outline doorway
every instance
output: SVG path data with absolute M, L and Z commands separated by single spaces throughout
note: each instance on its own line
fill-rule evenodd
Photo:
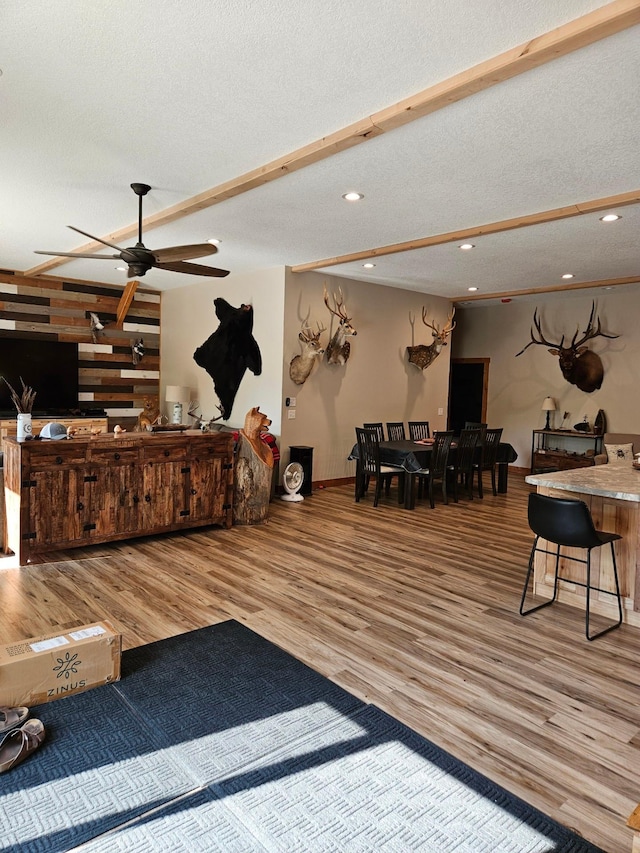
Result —
M 449 404 L 448 411 L 448 429 L 453 430 L 455 434 L 459 434 L 466 421 L 486 423 L 489 358 L 472 358 L 470 359 L 452 359 L 450 365 Z

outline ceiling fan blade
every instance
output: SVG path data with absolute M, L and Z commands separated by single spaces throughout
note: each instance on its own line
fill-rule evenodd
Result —
M 127 251 L 117 245 L 113 243 L 107 241 L 101 238 L 90 234 L 76 227 L 68 225 L 67 227 L 91 239 L 101 243 L 105 245 L 115 249 L 119 252 Z
M 170 262 L 202 257 L 209 255 L 214 254 L 218 251 L 216 246 L 208 243 L 197 244 L 178 246 L 149 250 L 158 263 Z
M 84 253 L 51 252 L 39 250 L 34 250 L 34 253 L 48 255 L 64 257 L 77 258 L 106 259 L 112 260 L 115 259 L 119 259 L 120 255 L 103 255 Z
M 155 268 L 182 273 L 204 276 L 223 277 L 228 275 L 229 271 L 216 268 L 203 266 L 198 264 L 193 264 L 185 262 L 175 262 L 171 263 L 156 263 L 153 265 Z

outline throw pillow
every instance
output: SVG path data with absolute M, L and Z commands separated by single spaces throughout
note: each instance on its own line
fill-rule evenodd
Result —
M 626 465 L 630 465 L 633 461 L 633 444 L 629 443 L 630 444 L 605 444 L 605 451 L 606 449 L 609 464 Z

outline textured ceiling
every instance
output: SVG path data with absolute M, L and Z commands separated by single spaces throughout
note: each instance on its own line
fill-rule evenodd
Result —
M 608 4 L 583 0 L 407 0 L 398 6 L 381 0 L 326 0 L 321 4 L 274 0 L 268 4 L 198 0 L 103 0 L 99 5 L 81 0 L 3 0 L 1 17 L 0 136 L 0 268 L 26 271 L 47 260 L 33 250 L 75 251 L 87 241 L 64 226 L 70 224 L 102 237 L 136 223 L 137 200 L 128 185 L 136 180 L 154 188 L 144 201 L 144 215 L 152 215 L 286 155 L 461 72 Z M 201 262 L 230 269 L 232 275 L 282 265 L 295 266 L 639 190 L 640 176 L 637 136 L 640 125 L 640 26 L 636 25 L 279 179 L 161 227 L 145 229 L 144 242 L 150 248 L 221 238 L 219 255 Z M 471 239 L 476 249 L 461 253 L 458 241 L 374 258 L 375 268 L 366 271 L 361 260 L 323 267 L 326 272 L 458 299 L 473 285 L 484 295 L 556 286 L 566 271 L 576 275 L 572 283 L 640 276 L 638 245 L 640 205 L 620 207 L 621 221 L 603 226 L 600 212 Z M 50 271 L 71 278 L 125 283 L 125 275 L 111 261 L 75 260 Z M 143 283 L 163 291 L 204 279 L 151 269 Z M 362 202 L 348 204 L 340 196 L 352 188 L 364 194 Z

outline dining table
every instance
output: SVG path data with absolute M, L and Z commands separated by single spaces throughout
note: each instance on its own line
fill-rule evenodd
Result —
M 413 476 L 418 471 L 429 467 L 433 438 L 417 441 L 407 439 L 392 441 L 379 441 L 380 463 L 384 465 L 393 465 L 403 468 L 407 473 L 404 504 L 406 509 L 415 509 L 412 484 Z M 497 461 L 497 492 L 506 494 L 508 485 L 508 471 L 509 463 L 517 460 L 517 453 L 511 444 L 502 441 L 498 446 Z M 347 459 L 358 461 L 359 457 L 359 449 L 357 443 L 352 448 Z M 451 447 L 450 456 L 452 463 L 456 448 L 456 438 L 454 437 Z

